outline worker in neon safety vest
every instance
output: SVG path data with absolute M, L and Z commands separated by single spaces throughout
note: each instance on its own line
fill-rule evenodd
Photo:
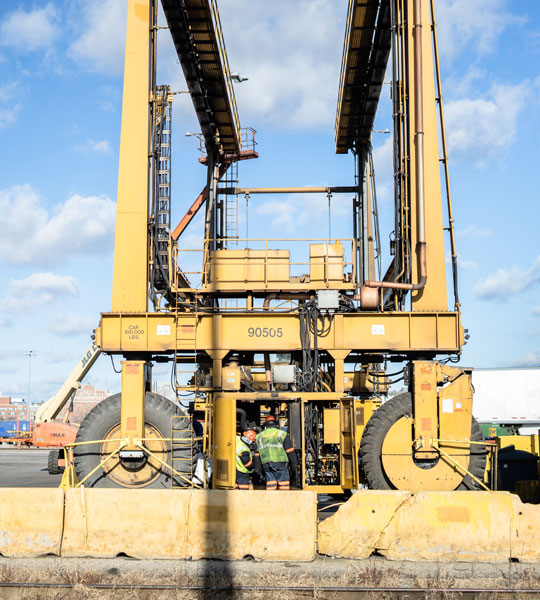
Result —
M 236 434 L 236 484 L 235 489 L 245 490 L 249 490 L 250 484 L 250 476 L 253 471 L 253 457 L 250 447 L 256 440 L 256 434 L 254 430 L 245 430 L 242 436 Z
M 279 429 L 277 424 L 276 419 L 273 415 L 269 415 L 265 421 L 265 428 L 261 433 L 257 434 L 257 449 L 254 455 L 255 458 L 260 457 L 260 460 L 266 481 L 266 489 L 270 491 L 278 489 L 281 490 L 290 490 L 290 479 L 288 466 L 290 461 L 293 480 L 293 485 L 300 487 L 301 483 L 298 462 L 294 447 L 290 438 L 286 432 Z

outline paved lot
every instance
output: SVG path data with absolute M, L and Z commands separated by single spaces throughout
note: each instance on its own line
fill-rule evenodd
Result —
M 0 446 L 0 488 L 5 487 L 59 487 L 62 475 L 50 475 L 47 470 L 48 450 L 40 449 L 24 449 L 18 450 L 13 447 Z M 335 513 L 344 499 L 332 497 L 321 493 L 318 497 L 319 519 L 323 520 Z
M 48 451 L 39 449 L 20 449 L 0 447 L 0 487 L 58 487 L 61 480 L 61 475 L 49 475 L 47 469 Z

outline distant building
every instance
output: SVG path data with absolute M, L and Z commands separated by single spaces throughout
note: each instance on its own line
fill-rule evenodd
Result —
M 72 399 L 62 410 L 56 420 L 63 421 L 67 410 L 71 409 L 68 421 L 74 423 L 81 423 L 88 413 L 99 403 L 110 395 L 108 390 L 104 389 L 96 389 L 91 384 L 87 384 L 76 391 Z
M 12 421 L 16 420 L 25 421 L 33 421 L 36 413 L 40 406 L 39 404 L 26 404 L 20 397 L 0 397 L 0 421 Z

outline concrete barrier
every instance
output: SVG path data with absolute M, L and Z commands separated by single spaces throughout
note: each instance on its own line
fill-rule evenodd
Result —
M 138 558 L 172 558 L 185 559 L 218 558 L 241 559 L 248 555 L 263 560 L 313 560 L 315 556 L 316 522 L 316 494 L 312 492 L 295 492 L 174 490 L 73 489 L 66 492 L 64 535 L 62 543 L 62 557 L 112 557 L 122 553 Z
M 354 494 L 335 514 L 321 522 L 318 527 L 318 553 L 349 558 L 363 559 L 368 557 L 379 547 L 381 534 L 401 504 L 410 498 L 410 492 L 396 491 L 362 491 Z
M 507 492 L 481 492 L 455 491 L 453 492 L 421 492 L 413 496 L 399 508 L 381 537 L 380 552 L 390 560 L 403 560 L 507 562 L 510 558 L 510 525 L 513 513 L 512 496 Z
M 508 562 L 511 558 L 532 562 L 540 559 L 540 506 L 523 505 L 518 497 L 506 492 L 420 492 L 414 495 L 408 492 L 361 491 L 357 493 L 331 517 L 319 524 L 319 553 L 350 558 L 364 558 L 376 551 L 391 560 L 403 560 Z
M 538 563 L 540 560 L 540 505 L 524 504 L 517 495 L 512 495 L 513 513 L 512 525 L 510 531 L 511 558 L 523 562 Z
M 376 551 L 391 560 L 431 561 L 504 562 L 514 559 L 524 562 L 540 562 L 540 506 L 521 503 L 520 497 L 504 492 L 431 492 L 363 491 L 357 493 L 333 515 L 316 525 L 316 496 L 314 492 L 218 491 L 186 490 L 76 489 L 0 488 L 0 554 L 7 557 L 34 557 L 50 554 L 71 557 L 113 557 L 123 553 L 137 558 L 218 559 L 241 559 L 247 556 L 266 561 L 314 560 L 317 535 L 319 553 L 339 557 L 364 559 Z
M 149 490 L 79 488 L 66 490 L 66 498 L 64 532 L 62 543 L 62 557 L 114 557 L 122 553 L 138 558 L 185 558 L 187 549 L 187 527 L 191 490 Z
M 305 491 L 274 492 L 260 491 L 245 491 L 232 492 L 216 490 L 210 493 L 203 491 L 195 490 L 192 495 L 190 508 L 189 541 L 193 559 L 203 557 L 241 559 L 248 555 L 260 560 L 282 560 L 309 561 L 315 559 L 316 547 L 317 496 L 315 492 Z
M 60 555 L 62 534 L 64 499 L 64 491 L 60 489 L 32 488 L 0 488 L 0 555 L 7 557 L 36 557 L 48 554 Z

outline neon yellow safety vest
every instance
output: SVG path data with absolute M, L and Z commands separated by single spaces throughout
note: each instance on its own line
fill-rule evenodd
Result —
M 244 443 L 238 434 L 236 437 L 236 469 L 243 473 L 251 473 L 252 469 L 246 467 L 242 462 L 240 456 L 244 452 L 248 452 L 251 460 L 252 458 L 252 454 L 249 447 Z
M 265 464 L 269 462 L 288 462 L 288 456 L 283 446 L 283 442 L 286 436 L 286 432 L 276 428 L 267 428 L 257 435 L 257 448 L 260 455 L 261 463 Z

